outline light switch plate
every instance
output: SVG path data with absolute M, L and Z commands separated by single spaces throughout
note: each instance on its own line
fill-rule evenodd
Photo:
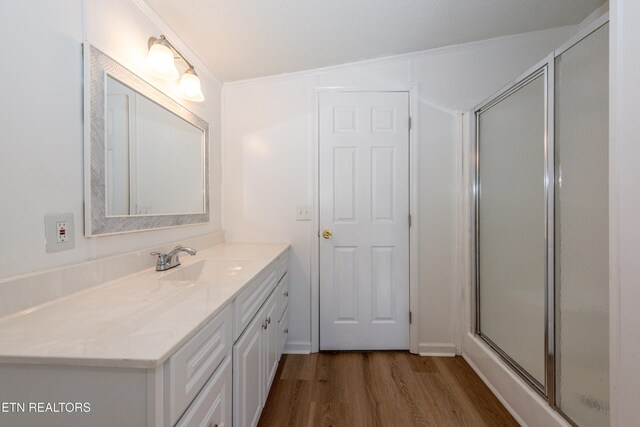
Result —
M 311 221 L 311 206 L 307 205 L 298 205 L 296 208 L 296 221 Z
M 47 213 L 45 217 L 46 252 L 50 253 L 73 249 L 75 246 L 75 238 L 73 213 Z

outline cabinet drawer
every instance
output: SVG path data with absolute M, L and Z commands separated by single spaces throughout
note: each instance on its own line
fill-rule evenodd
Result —
M 198 394 L 204 385 L 226 355 L 230 353 L 232 346 L 231 329 L 231 307 L 229 306 L 206 325 L 174 354 L 167 362 L 168 372 L 167 404 L 169 421 L 173 426 L 185 410 Z
M 279 256 L 278 261 L 278 274 L 277 276 L 279 280 L 281 279 L 288 270 L 289 258 L 289 249 L 287 249 Z
M 199 427 L 203 426 L 216 427 L 231 427 L 232 395 L 232 379 L 231 358 L 227 357 L 217 370 L 215 374 L 211 377 L 193 403 L 185 413 L 177 425 L 177 427 Z
M 289 275 L 287 271 L 284 276 L 278 285 L 277 291 L 278 293 L 278 304 L 279 306 L 278 319 L 281 319 L 288 305 L 289 295 Z
M 237 340 L 275 287 L 277 283 L 277 263 L 275 260 L 235 299 L 234 308 L 234 330 L 233 341 Z

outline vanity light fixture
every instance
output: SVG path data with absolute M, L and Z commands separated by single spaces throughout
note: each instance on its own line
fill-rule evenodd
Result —
M 179 74 L 175 64 L 174 53 L 169 43 L 163 35 L 161 37 L 157 39 L 153 37 L 149 38 L 149 49 L 147 59 L 147 64 L 151 70 L 151 74 L 163 80 L 178 80 Z
M 184 98 L 196 102 L 200 102 L 204 101 L 204 96 L 201 89 L 201 84 L 200 80 L 195 71 L 194 68 L 188 68 L 183 74 L 180 79 L 179 86 Z
M 149 50 L 147 58 L 147 63 L 150 68 L 153 75 L 164 80 L 176 80 L 180 77 L 179 87 L 183 98 L 195 102 L 200 102 L 204 101 L 204 96 L 201 89 L 201 82 L 193 66 L 167 39 L 163 34 L 158 38 L 150 37 L 148 42 Z M 182 60 L 187 66 L 187 70 L 183 73 L 181 77 L 176 67 L 176 60 Z

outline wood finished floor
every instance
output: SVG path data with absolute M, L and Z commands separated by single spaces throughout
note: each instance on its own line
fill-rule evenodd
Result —
M 308 355 L 283 355 L 258 426 L 302 426 L 306 427 L 345 426 L 379 427 L 430 426 L 519 426 L 515 420 L 496 398 L 463 358 L 427 357 L 416 356 L 406 352 L 327 352 Z

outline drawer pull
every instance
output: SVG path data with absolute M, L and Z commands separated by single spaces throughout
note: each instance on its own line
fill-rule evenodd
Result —
M 289 330 L 288 332 L 288 328 L 287 327 L 284 331 L 285 334 L 288 334 Z
M 269 325 L 271 322 L 271 318 L 270 316 L 266 318 L 266 321 Z
M 266 321 L 265 319 L 265 322 L 262 324 L 262 328 L 266 330 L 268 326 L 268 323 Z
M 286 291 L 282 294 L 287 297 L 289 296 L 289 292 L 287 291 Z

